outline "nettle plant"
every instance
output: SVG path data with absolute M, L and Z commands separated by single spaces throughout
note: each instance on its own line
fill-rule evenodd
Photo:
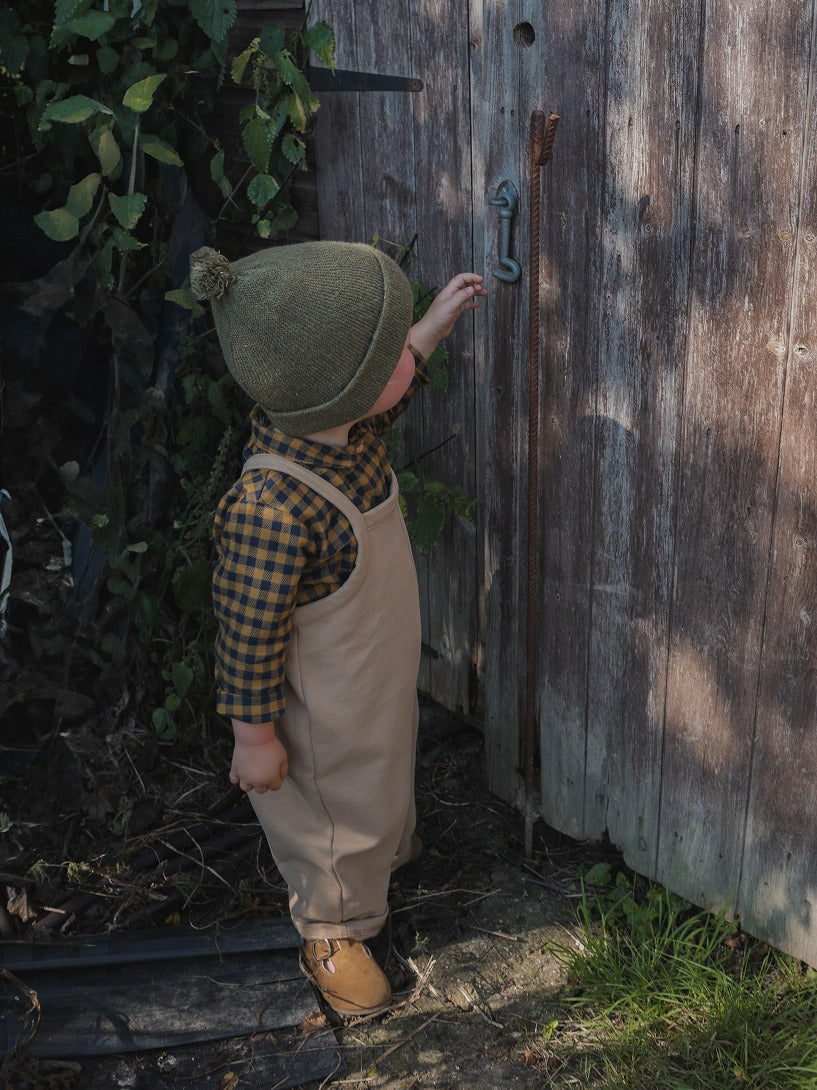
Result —
M 84 523 L 102 561 L 95 583 L 95 614 L 82 616 L 82 632 L 54 638 L 53 654 L 83 654 L 98 668 L 120 675 L 133 703 L 148 709 L 159 737 L 169 740 L 212 717 L 210 534 L 211 512 L 237 461 L 248 407 L 221 364 L 210 335 L 187 324 L 200 311 L 184 285 L 189 250 L 211 239 L 226 252 L 247 247 L 247 234 L 275 240 L 296 224 L 291 185 L 306 161 L 306 140 L 319 105 L 302 73 L 311 54 L 332 69 L 335 39 L 326 23 L 291 28 L 267 27 L 233 59 L 227 35 L 237 16 L 235 0 L 47 0 L 35 0 L 14 10 L 0 7 L 0 90 L 5 158 L 24 209 L 34 204 L 36 227 L 62 246 L 60 267 L 61 317 L 87 330 L 108 367 L 98 380 L 107 386 L 107 414 L 87 445 L 93 448 L 68 489 L 64 513 Z M 220 93 L 229 79 L 247 91 L 233 121 Z M 53 311 L 43 317 L 28 346 L 32 357 L 38 352 Z M 191 231 L 181 202 L 191 193 L 199 210 Z M 26 381 L 36 388 L 37 366 L 28 369 Z
M 39 185 L 50 185 L 49 204 L 36 218 L 39 226 L 54 241 L 82 238 L 93 252 L 96 271 L 106 288 L 114 287 L 114 258 L 147 248 L 154 262 L 162 231 L 154 216 L 158 173 L 155 165 L 188 166 L 200 188 L 199 163 L 208 162 L 212 192 L 196 194 L 207 203 L 220 196 L 214 220 L 227 216 L 255 223 L 258 234 L 267 239 L 292 227 L 298 219 L 290 199 L 292 179 L 306 164 L 305 136 L 319 106 L 301 70 L 311 51 L 327 66 L 333 67 L 334 36 L 325 22 L 292 29 L 270 26 L 232 61 L 231 78 L 252 88 L 255 98 L 239 114 L 241 141 L 250 164 L 226 161 L 226 153 L 212 127 L 216 98 L 227 72 L 228 33 L 236 17 L 236 0 L 194 0 L 191 4 L 168 0 L 110 0 L 101 11 L 88 0 L 57 0 L 56 6 L 35 2 L 16 12 L 6 9 L 0 16 L 0 57 L 28 123 L 32 147 L 50 172 Z M 119 291 L 126 286 L 120 270 Z

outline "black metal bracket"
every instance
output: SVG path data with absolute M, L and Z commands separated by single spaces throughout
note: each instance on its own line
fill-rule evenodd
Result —
M 406 77 L 394 76 L 337 69 L 333 72 L 327 68 L 308 66 L 305 75 L 311 89 L 318 93 L 359 91 L 363 92 L 378 91 L 417 92 L 422 90 L 424 85 L 422 80 Z

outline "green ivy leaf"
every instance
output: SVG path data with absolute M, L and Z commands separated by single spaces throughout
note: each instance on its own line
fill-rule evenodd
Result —
M 306 127 L 307 115 L 303 105 L 298 95 L 293 93 L 287 96 L 285 100 L 288 115 L 290 120 L 297 131 L 304 132 Z
M 211 580 L 211 573 L 209 563 L 197 563 L 178 569 L 172 580 L 173 593 L 176 604 L 182 612 L 196 612 L 200 610 L 210 608 L 211 596 L 210 584 Z
M 235 0 L 191 0 L 190 10 L 195 20 L 209 38 L 217 42 L 224 41 L 230 28 L 233 24 L 237 15 Z
M 612 868 L 610 863 L 604 862 L 600 862 L 591 867 L 584 876 L 584 882 L 586 886 L 597 887 L 604 886 L 610 884 L 612 875 Z
M 91 6 L 92 0 L 56 0 L 55 11 L 55 29 L 61 29 L 64 25 L 68 21 L 87 11 Z
M 144 248 L 145 244 L 136 239 L 118 226 L 113 226 L 111 233 L 111 237 L 116 248 L 121 252 L 128 252 Z
M 100 643 L 100 649 L 114 662 L 118 664 L 123 662 L 125 658 L 125 646 L 121 639 L 113 633 L 109 632 L 102 636 Z
M 397 474 L 398 485 L 401 493 L 407 491 L 412 491 L 418 487 L 419 483 L 418 477 L 412 472 L 407 470 L 403 470 Z
M 115 71 L 120 61 L 120 55 L 116 50 L 107 45 L 104 45 L 97 50 L 97 61 L 100 71 L 104 75 L 108 75 Z
M 11 35 L 1 34 L 0 39 L 0 61 L 7 71 L 8 75 L 12 77 L 18 77 L 30 53 L 30 47 L 28 39 Z
M 280 99 L 270 115 L 270 126 L 273 139 L 276 139 L 286 124 L 289 116 L 287 99 Z
M 192 312 L 195 317 L 204 313 L 204 309 L 189 288 L 181 288 L 167 291 L 164 295 L 164 299 Z
M 276 231 L 281 232 L 287 231 L 293 228 L 298 223 L 298 214 L 296 210 L 290 206 L 279 213 L 275 221 L 275 225 Z
M 219 188 L 224 197 L 229 197 L 232 192 L 232 186 L 224 171 L 225 153 L 221 150 L 211 159 L 210 166 L 210 172 L 212 180 Z
M 177 733 L 177 729 L 171 713 L 165 707 L 154 709 L 151 717 L 153 726 L 160 740 L 165 741 L 173 741 Z
M 162 73 L 149 76 L 135 83 L 128 88 L 123 98 L 123 105 L 138 113 L 142 113 L 148 110 L 152 104 L 155 93 L 160 84 L 167 78 L 167 73 Z
M 265 121 L 259 117 L 254 117 L 244 128 L 242 134 L 242 141 L 252 164 L 261 173 L 266 172 L 269 161 L 272 140 L 270 134 L 269 127 Z
M 173 147 L 165 141 L 154 135 L 143 134 L 141 138 L 141 148 L 144 153 L 159 161 L 170 165 L 179 166 L 183 166 L 183 161 Z
M 145 194 L 137 193 L 124 196 L 120 196 L 113 194 L 108 195 L 109 204 L 120 225 L 127 231 L 131 230 L 136 224 L 144 211 L 147 199 Z
M 113 269 L 112 269 L 114 249 L 115 249 L 113 239 L 108 239 L 99 252 L 95 255 L 94 264 L 102 286 L 109 290 L 113 289 Z
M 283 50 L 276 55 L 275 60 L 280 77 L 284 83 L 292 89 L 301 100 L 307 110 L 311 112 L 316 107 L 317 103 L 303 74 L 297 66 L 289 51 Z
M 274 177 L 266 173 L 260 173 L 249 184 L 247 190 L 248 197 L 258 209 L 262 209 L 276 196 L 280 189 L 279 184 Z
M 279 26 L 270 24 L 263 29 L 259 39 L 258 38 L 260 50 L 270 59 L 274 58 L 275 54 L 284 48 L 286 37 L 286 32 L 284 28 Z
M 445 508 L 431 496 L 423 495 L 419 499 L 414 517 L 411 522 L 410 529 L 410 536 L 421 553 L 429 552 L 439 540 L 442 535 L 445 521 Z
M 248 48 L 234 58 L 231 68 L 231 77 L 236 84 L 241 84 L 247 66 L 258 45 L 258 39 L 255 39 Z
M 102 174 L 107 178 L 114 171 L 121 160 L 121 154 L 119 146 L 110 128 L 105 128 L 100 132 L 96 150 L 101 166 Z
M 48 237 L 56 241 L 67 241 L 76 237 L 79 232 L 79 219 L 65 208 L 61 208 L 40 213 L 34 217 L 35 223 Z
M 70 187 L 65 207 L 67 211 L 79 219 L 88 214 L 93 206 L 93 201 L 101 180 L 100 174 L 92 172 L 79 182 Z
M 257 222 L 256 228 L 259 237 L 266 239 L 270 237 L 272 225 L 269 219 L 265 218 L 260 218 Z
M 306 29 L 306 38 L 309 49 L 328 67 L 334 72 L 334 58 L 335 38 L 331 27 L 326 23 L 322 21 L 311 26 Z
M 50 103 L 43 112 L 38 129 L 43 130 L 43 123 L 53 121 L 70 124 L 79 123 L 86 120 L 94 114 L 100 112 L 111 115 L 112 111 L 102 103 L 83 95 L 76 95 L 59 101 Z
M 87 38 L 92 41 L 96 41 L 113 27 L 116 22 L 116 18 L 108 12 L 102 11 L 90 11 L 85 14 L 68 22 L 61 28 L 79 36 Z
M 174 662 L 171 668 L 172 680 L 177 693 L 180 697 L 184 697 L 191 685 L 194 679 L 194 672 L 186 662 Z
M 287 133 L 284 137 L 281 144 L 281 150 L 283 154 L 291 163 L 296 164 L 301 163 L 305 157 L 305 143 L 293 133 Z
M 175 38 L 167 37 L 160 41 L 156 47 L 154 55 L 156 60 L 162 63 L 165 63 L 175 58 L 178 53 L 179 43 Z

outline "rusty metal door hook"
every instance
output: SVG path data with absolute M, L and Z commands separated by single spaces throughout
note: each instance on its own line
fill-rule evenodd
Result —
M 510 181 L 503 181 L 495 197 L 489 199 L 489 204 L 498 208 L 500 220 L 500 237 L 499 256 L 500 268 L 492 270 L 492 275 L 503 282 L 510 283 L 516 282 L 521 276 L 521 265 L 510 257 L 510 238 L 511 220 L 518 204 L 518 194 L 516 189 Z

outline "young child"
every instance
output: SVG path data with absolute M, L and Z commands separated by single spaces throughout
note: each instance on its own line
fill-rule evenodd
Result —
M 191 287 L 198 299 L 209 299 L 226 363 L 238 384 L 256 400 L 242 476 L 222 499 L 213 525 L 218 558 L 213 580 L 219 712 L 232 719 L 235 743 L 230 776 L 249 796 L 289 890 L 291 918 L 304 941 L 301 963 L 331 1006 L 343 1015 L 383 1010 L 391 999 L 390 985 L 363 941 L 379 932 L 386 918 L 390 872 L 419 855 L 413 791 L 420 633 L 417 575 L 382 435 L 428 377 L 426 360 L 463 314 L 486 295 L 481 276 L 465 272 L 453 278 L 414 326 L 411 287 L 398 265 L 370 246 L 336 242 L 312 242 L 264 250 L 232 263 L 207 246 L 191 257 Z

